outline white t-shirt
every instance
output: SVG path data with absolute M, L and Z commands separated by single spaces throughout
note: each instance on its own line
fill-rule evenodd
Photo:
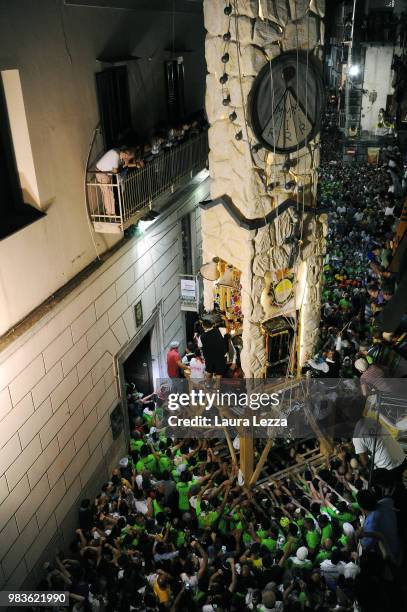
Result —
M 190 362 L 189 364 L 190 372 L 191 379 L 200 379 L 204 378 L 205 367 L 205 363 L 194 357 L 193 357 Z
M 360 567 L 357 565 L 352 561 L 347 563 L 346 562 L 344 569 L 344 576 L 346 579 L 350 578 L 354 579 L 360 572 Z
M 366 453 L 373 454 L 375 439 L 377 437 L 374 461 L 375 468 L 383 468 L 389 470 L 396 468 L 403 463 L 405 456 L 403 449 L 397 441 L 393 439 L 389 432 L 383 428 L 383 426 L 374 419 L 368 417 L 359 420 L 355 428 L 352 441 L 355 448 L 356 454 Z
M 147 501 L 143 500 L 136 500 L 135 503 L 135 507 L 136 511 L 142 514 L 147 514 L 148 510 L 148 508 Z
M 198 584 L 198 578 L 196 574 L 189 576 L 185 573 L 181 573 L 180 576 L 181 579 L 185 585 L 189 585 L 189 587 L 195 591 L 197 590 Z
M 95 167 L 102 172 L 111 172 L 115 169 L 118 169 L 120 165 L 120 157 L 119 152 L 115 149 L 111 149 L 105 153 L 98 161 Z
M 325 559 L 320 565 L 321 572 L 326 580 L 328 582 L 332 582 L 336 581 L 340 574 L 344 574 L 345 563 L 341 561 L 338 564 L 334 565 L 330 559 Z

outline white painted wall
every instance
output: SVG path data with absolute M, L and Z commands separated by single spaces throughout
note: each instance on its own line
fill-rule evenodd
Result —
M 377 125 L 378 115 L 380 108 L 386 108 L 387 95 L 392 94 L 392 86 L 391 88 L 392 76 L 391 65 L 394 51 L 392 46 L 384 46 L 374 45 L 366 48 L 363 89 L 368 91 L 368 94 L 363 94 L 362 103 L 362 111 L 361 122 L 362 130 L 374 131 Z M 369 98 L 369 93 L 375 91 L 378 95 L 373 103 Z
M 47 212 L 46 216 L 12 236 L 0 242 L 0 335 L 8 330 L 95 259 L 96 255 L 87 223 L 83 187 L 85 164 L 93 131 L 99 120 L 96 95 L 95 74 L 102 66 L 95 60 L 100 54 L 115 56 L 134 54 L 141 60 L 129 64 L 129 79 L 134 115 L 134 127 L 144 134 L 154 125 L 166 118 L 166 104 L 164 70 L 165 48 L 171 47 L 172 27 L 167 13 L 131 10 L 127 11 L 66 6 L 63 0 L 20 0 L 13 2 L 0 0 L 0 71 L 18 71 L 22 96 L 15 105 L 16 88 L 11 90 L 10 101 L 18 152 L 19 171 L 27 198 L 38 208 Z M 175 26 L 177 40 L 192 52 L 185 54 L 186 105 L 190 113 L 203 107 L 205 63 L 203 50 L 204 34 L 201 14 L 177 14 Z M 98 252 L 103 252 L 119 240 L 121 236 L 95 234 Z M 33 153 L 25 157 L 25 148 L 29 145 Z
M 184 314 L 180 311 L 178 277 L 183 271 L 180 251 L 181 229 L 180 218 L 186 214 L 192 214 L 196 229 L 200 221 L 199 202 L 209 196 L 208 181 L 200 174 L 189 187 L 182 190 L 182 199 L 175 194 L 169 207 L 147 230 L 141 238 L 135 238 L 127 243 L 51 312 L 0 354 L 0 588 L 18 588 L 33 569 L 50 541 L 60 534 L 67 516 L 79 498 L 81 491 L 107 471 L 125 449 L 124 435 L 113 450 L 109 416 L 119 399 L 115 365 L 116 356 L 132 342 L 136 334 L 134 306 L 141 298 L 145 325 L 157 306 L 161 304 L 162 319 L 160 323 L 162 338 L 156 340 L 152 351 L 162 364 L 170 341 L 175 338 L 185 345 Z M 200 254 L 198 229 L 192 237 L 197 267 Z M 63 545 L 68 546 L 72 532 L 62 541 Z M 155 374 L 166 375 L 162 368 Z

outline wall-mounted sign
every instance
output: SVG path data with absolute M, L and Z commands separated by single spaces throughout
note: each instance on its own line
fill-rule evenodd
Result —
M 142 302 L 141 300 L 135 304 L 135 313 L 136 327 L 140 327 L 143 323 L 143 315 Z
M 192 275 L 184 275 L 180 277 L 180 290 L 181 310 L 185 311 L 189 311 L 198 312 L 199 306 L 199 290 L 197 277 Z
M 313 139 L 319 131 L 323 100 L 323 84 L 320 70 L 315 61 L 304 52 L 291 51 L 280 55 L 264 66 L 255 79 L 249 98 L 249 108 L 251 125 L 259 143 L 267 149 L 280 153 L 289 153 L 294 152 Z

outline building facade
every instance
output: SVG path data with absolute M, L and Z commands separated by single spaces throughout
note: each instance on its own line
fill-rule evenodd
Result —
M 0 69 L 17 173 L 25 202 L 41 213 L 35 221 L 4 237 L 0 244 L 0 405 L 0 584 L 4 590 L 36 585 L 43 561 L 53 556 L 56 547 L 68 548 L 76 524 L 79 496 L 93 495 L 127 447 L 125 363 L 141 344 L 146 347 L 141 358 L 151 389 L 157 377 L 166 375 L 165 354 L 170 341 L 176 339 L 183 345 L 186 339 L 186 319 L 179 302 L 179 274 L 198 271 L 201 261 L 199 201 L 207 199 L 209 191 L 206 171 L 161 195 L 159 216 L 131 238 L 123 239 L 123 234 L 95 234 L 87 218 L 84 194 L 86 162 L 93 130 L 101 118 L 94 75 L 119 63 L 127 67 L 132 128 L 144 139 L 166 114 L 168 93 L 164 74 L 169 51 L 185 50 L 185 112 L 193 113 L 203 107 L 204 68 L 202 15 L 191 3 L 181 2 L 173 15 L 170 1 L 150 11 L 144 3 L 137 12 L 128 3 L 112 0 L 101 9 L 90 3 L 45 0 L 40 6 L 24 0 L 16 5 L 0 1 L 1 46 Z M 185 255 L 185 232 L 189 251 Z

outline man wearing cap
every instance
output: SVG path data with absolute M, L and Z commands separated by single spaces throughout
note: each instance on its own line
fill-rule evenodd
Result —
M 293 568 L 302 569 L 308 569 L 306 570 L 312 569 L 312 562 L 308 558 L 308 549 L 304 546 L 300 546 L 296 552 L 295 556 L 289 558 L 290 563 Z
M 360 358 L 355 361 L 355 369 L 361 374 L 360 378 L 361 388 L 364 395 L 368 395 L 372 390 L 376 390 L 384 392 L 391 393 L 394 389 L 387 379 L 389 375 L 387 368 L 373 363 L 369 364 L 366 358 Z
M 170 349 L 167 354 L 167 372 L 169 377 L 176 379 L 180 377 L 181 370 L 185 370 L 187 367 L 182 361 L 181 356 L 179 352 L 179 342 L 174 340 L 170 344 Z

